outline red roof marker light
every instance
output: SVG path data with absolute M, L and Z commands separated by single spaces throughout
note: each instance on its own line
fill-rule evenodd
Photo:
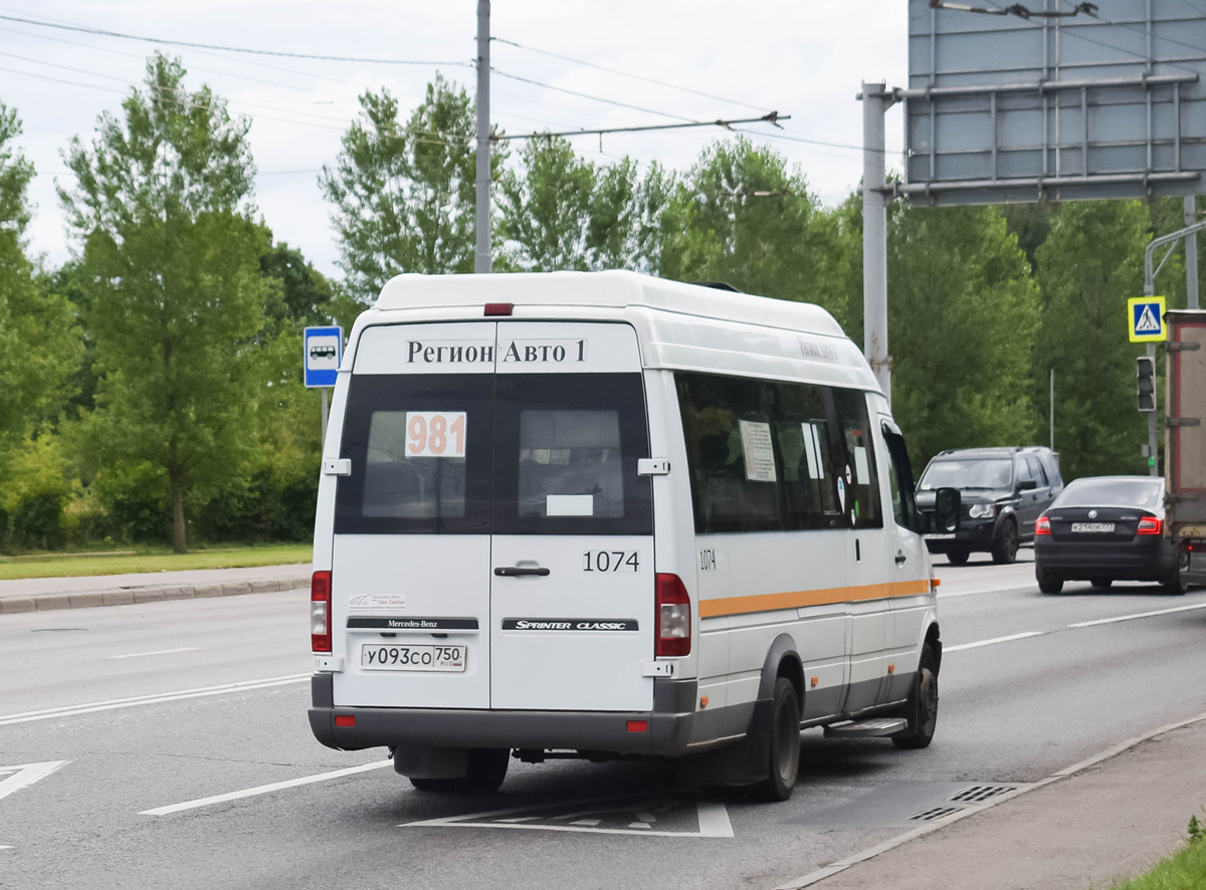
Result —
M 497 316 L 511 316 L 515 305 L 511 303 L 486 303 L 484 309 L 484 316 L 488 317 Z

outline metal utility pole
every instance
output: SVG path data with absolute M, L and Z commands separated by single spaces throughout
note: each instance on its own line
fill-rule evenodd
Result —
M 863 197 L 864 337 L 864 352 L 879 384 L 890 402 L 891 398 L 891 359 L 888 348 L 887 273 L 887 215 L 884 120 L 886 109 L 896 102 L 892 93 L 885 91 L 886 83 L 869 84 L 863 81 L 860 97 L 863 103 L 863 150 L 864 156 Z
M 476 154 L 476 241 L 474 271 L 478 274 L 490 273 L 492 269 L 490 221 L 491 198 L 490 123 L 489 97 L 490 77 L 490 0 L 478 0 L 476 122 L 477 137 Z
M 1054 407 L 1055 377 L 1053 366 L 1050 370 L 1049 411 L 1050 443 L 1049 447 L 1052 452 L 1055 452 L 1054 443 L 1055 416 Z
M 1188 309 L 1199 309 L 1198 282 L 1198 263 L 1196 230 L 1187 234 L 1185 243 L 1186 261 Z M 1184 220 L 1186 228 L 1192 227 L 1197 223 L 1196 200 L 1195 195 L 1185 195 L 1184 200 Z

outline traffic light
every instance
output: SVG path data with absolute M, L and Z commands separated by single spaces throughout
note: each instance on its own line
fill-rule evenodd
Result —
M 1155 362 L 1152 357 L 1137 357 L 1137 381 L 1138 411 L 1143 412 L 1154 412 L 1156 408 L 1155 381 Z

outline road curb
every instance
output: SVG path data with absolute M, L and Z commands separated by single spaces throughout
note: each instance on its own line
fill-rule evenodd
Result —
M 152 585 L 64 594 L 48 594 L 0 599 L 0 615 L 43 611 L 138 604 L 173 600 L 244 595 L 308 588 L 310 583 L 309 573 L 273 578 L 198 585 Z
M 853 866 L 927 835 L 940 831 L 961 820 L 981 813 L 1029 793 L 1076 776 L 1100 764 L 1112 759 L 1162 735 L 1205 721 L 1206 712 L 1187 719 L 1167 724 L 1117 744 L 1034 783 L 1021 784 L 1013 791 L 991 798 L 987 801 L 897 836 L 877 845 L 776 886 L 773 890 L 797 890 L 814 885 Z

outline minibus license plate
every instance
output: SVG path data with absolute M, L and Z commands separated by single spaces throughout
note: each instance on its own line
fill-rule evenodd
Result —
M 1074 533 L 1111 533 L 1115 531 L 1115 523 L 1109 522 L 1073 522 L 1070 530 Z
M 463 672 L 465 669 L 467 646 L 379 644 L 363 644 L 361 651 L 361 669 L 369 670 Z

